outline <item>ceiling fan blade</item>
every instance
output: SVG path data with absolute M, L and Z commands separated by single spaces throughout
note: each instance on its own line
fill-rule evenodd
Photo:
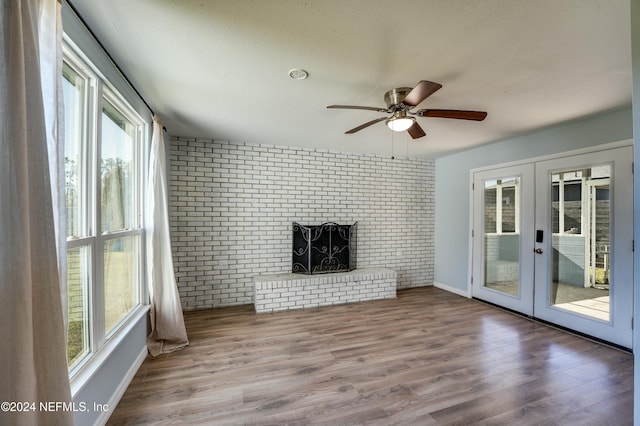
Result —
M 387 117 L 380 117 L 382 118 L 375 119 L 361 125 L 345 132 L 347 134 L 351 134 L 359 131 L 363 129 L 379 122 L 387 119 Z
M 413 122 L 415 123 L 407 130 L 409 134 L 413 139 L 417 139 L 422 137 L 426 135 L 425 131 L 422 128 L 417 122 Z
M 422 117 L 432 117 L 443 118 L 460 119 L 477 121 L 481 121 L 485 119 L 487 115 L 487 112 L 477 111 L 454 110 L 438 109 L 424 109 L 416 112 L 415 114 Z
M 329 109 L 353 109 L 368 110 L 380 112 L 389 112 L 387 109 L 376 107 L 361 106 L 343 105 L 330 105 L 326 107 Z
M 414 107 L 430 96 L 442 87 L 441 84 L 428 81 L 422 80 L 409 92 L 402 102 L 406 106 Z

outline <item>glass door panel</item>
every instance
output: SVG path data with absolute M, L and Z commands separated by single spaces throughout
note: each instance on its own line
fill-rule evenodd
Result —
M 552 194 L 551 209 L 553 229 L 552 239 L 551 294 L 551 304 L 555 307 L 606 321 L 610 321 L 610 309 L 608 271 L 608 257 L 610 237 L 610 201 L 609 197 L 610 165 L 606 164 L 582 169 L 565 171 L 551 174 L 551 186 Z
M 490 179 L 484 181 L 484 227 L 483 231 L 484 245 L 484 276 L 483 285 L 488 288 L 515 296 L 519 295 L 520 285 L 519 281 L 520 269 L 519 261 L 520 249 L 519 219 L 520 215 L 519 208 L 520 176 L 512 176 L 501 179 Z

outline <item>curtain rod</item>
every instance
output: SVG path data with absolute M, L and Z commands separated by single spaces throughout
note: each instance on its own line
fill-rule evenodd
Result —
M 76 8 L 72 3 L 71 0 L 66 0 L 66 2 L 70 8 L 85 28 L 97 43 L 106 55 L 118 72 L 124 79 L 131 88 L 142 101 L 152 114 L 155 115 L 155 112 L 126 75 L 118 64 L 107 50 L 99 39 L 80 14 Z M 166 127 L 163 127 L 163 130 L 166 131 Z

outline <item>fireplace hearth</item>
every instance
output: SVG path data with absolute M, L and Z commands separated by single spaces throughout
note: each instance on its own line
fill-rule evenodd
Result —
M 329 222 L 318 225 L 302 225 L 293 221 L 293 243 L 292 272 L 304 274 L 318 274 L 351 271 L 356 268 L 356 236 L 357 222 L 352 225 L 340 225 L 333 222 Z

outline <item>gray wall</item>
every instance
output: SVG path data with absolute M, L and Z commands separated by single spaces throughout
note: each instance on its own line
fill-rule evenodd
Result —
M 542 131 L 502 141 L 459 153 L 436 159 L 436 220 L 435 251 L 435 283 L 466 293 L 467 289 L 470 232 L 469 228 L 470 202 L 470 170 L 476 168 L 558 153 L 576 149 L 624 140 L 632 139 L 631 108 L 625 108 L 549 128 Z
M 399 288 L 424 286 L 433 284 L 434 239 L 434 161 L 430 159 L 394 159 L 373 155 L 343 153 L 326 150 L 182 138 L 173 138 L 171 145 L 171 230 L 174 265 L 183 308 L 188 310 L 253 303 L 253 277 L 260 274 L 290 272 L 292 253 L 292 221 L 313 225 L 331 221 L 349 225 L 357 221 L 357 267 L 387 267 L 397 271 Z
M 74 417 L 76 426 L 103 424 L 115 409 L 118 402 L 147 354 L 146 340 L 148 317 L 146 310 L 144 315 L 140 316 L 138 320 L 129 327 L 127 332 L 118 340 L 118 344 L 108 350 L 108 355 L 104 357 L 100 365 L 74 396 L 73 400 L 79 408 L 84 403 L 87 411 L 78 410 L 74 413 Z M 99 411 L 98 406 L 104 407 L 105 411 Z

